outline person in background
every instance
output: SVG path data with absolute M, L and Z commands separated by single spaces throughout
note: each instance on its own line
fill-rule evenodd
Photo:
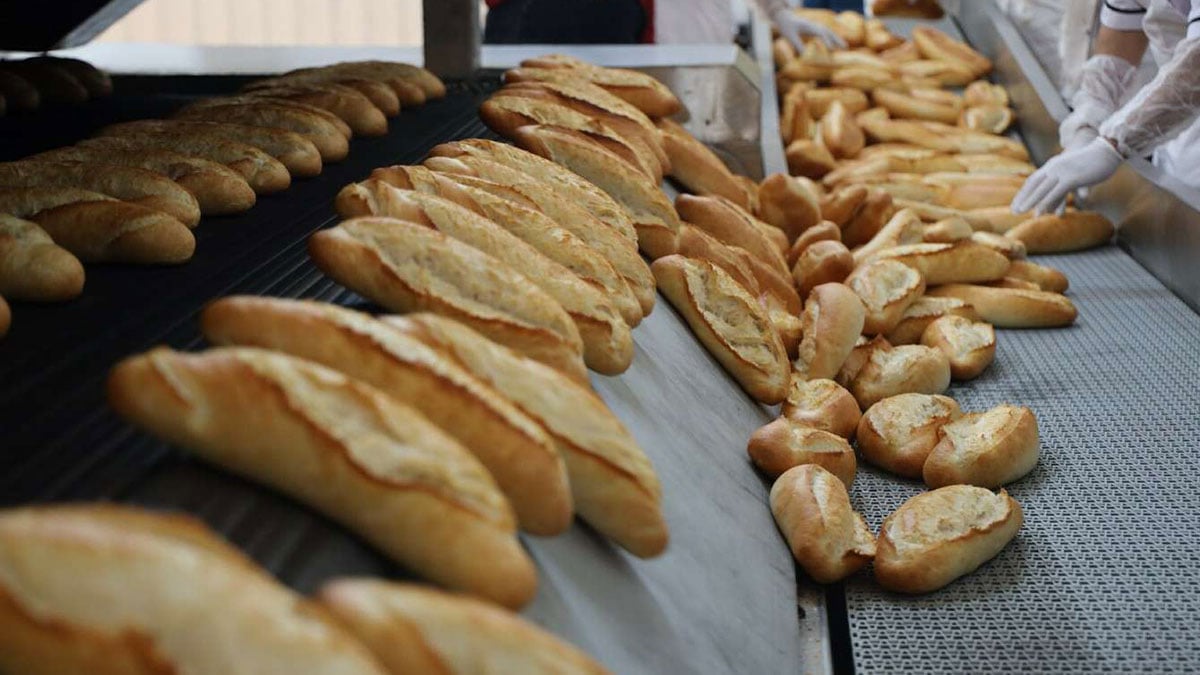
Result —
M 1094 44 L 1094 53 L 1082 70 L 1079 89 L 1072 101 L 1075 110 L 1060 124 L 1060 142 L 1064 151 L 1031 175 L 1012 202 L 1013 212 L 1033 211 L 1040 214 L 1059 209 L 1070 192 L 1108 180 L 1126 158 L 1153 153 L 1154 164 L 1191 187 L 1200 189 L 1200 0 L 1103 0 L 1100 29 Z M 1159 67 L 1157 76 L 1124 103 L 1147 45 Z
M 1097 15 L 1103 0 L 996 0 L 997 7 L 1010 18 L 1052 81 L 1066 99 L 1070 100 L 1078 88 L 1083 66 L 1087 60 Z

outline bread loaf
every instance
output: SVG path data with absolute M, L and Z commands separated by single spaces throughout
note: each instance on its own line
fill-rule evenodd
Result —
M 866 312 L 865 306 L 853 290 L 842 284 L 830 283 L 816 286 L 807 297 L 803 317 L 803 338 L 799 350 L 798 363 L 805 379 L 832 379 L 838 372 L 863 330 Z
M 460 445 L 415 411 L 373 388 L 311 362 L 253 348 L 225 348 L 189 355 L 160 349 L 122 361 L 113 369 L 108 382 L 108 402 L 124 417 L 171 442 L 188 448 L 208 461 L 294 496 L 356 531 L 396 561 L 433 581 L 516 608 L 528 602 L 536 588 L 536 572 L 516 538 L 513 512 L 484 467 Z
M 794 318 L 802 311 L 802 301 L 789 281 L 739 247 L 724 244 L 702 230 L 686 224 L 680 230 L 680 255 L 690 258 L 696 258 L 708 261 L 721 267 L 739 284 L 752 295 L 759 298 L 771 314 L 771 320 L 778 330 L 780 326 L 776 322 L 776 311 Z
M 818 193 L 813 185 L 803 180 L 795 179 L 781 173 L 769 175 L 758 187 L 758 207 L 754 213 L 761 220 L 782 230 L 789 241 L 793 242 L 805 232 L 821 222 L 821 212 Z
M 1024 407 L 1002 405 L 985 412 L 967 414 L 939 429 L 939 441 L 924 464 L 923 475 L 926 483 L 934 488 L 955 484 L 967 484 L 990 488 L 996 488 L 1019 479 L 1029 473 L 1036 465 L 1039 453 L 1039 439 L 1036 419 L 1032 411 Z
M 328 367 L 373 386 L 399 402 L 412 407 L 456 439 L 482 462 L 514 507 L 521 529 L 536 535 L 558 535 L 569 526 L 572 514 L 571 499 L 564 465 L 548 435 L 533 421 L 497 392 L 430 347 L 365 314 L 322 303 L 244 296 L 225 298 L 207 306 L 201 316 L 201 329 L 210 344 L 251 346 L 290 354 Z
M 308 251 L 319 268 L 334 279 L 394 312 L 431 311 L 465 322 L 495 340 L 560 370 L 583 383 L 587 377 L 581 358 L 582 345 L 577 329 L 561 306 L 523 274 L 494 257 L 448 235 L 411 222 L 386 218 L 357 218 L 312 235 Z
M 860 152 L 865 144 L 865 138 L 863 133 L 845 105 L 839 100 L 831 103 L 826 114 L 821 118 L 820 127 L 822 140 L 836 158 L 853 158 Z
M 880 531 L 874 565 L 875 578 L 885 589 L 912 594 L 932 592 L 973 571 L 995 556 L 1013 539 L 1023 523 L 1023 513 L 1018 503 L 1002 490 L 997 494 L 982 488 L 955 484 L 912 497 L 884 521 Z
M 938 297 L 954 297 L 972 305 L 982 320 L 1000 328 L 1030 328 L 1059 327 L 1071 325 L 1077 316 L 1077 310 L 1070 300 L 1058 293 L 1008 288 L 995 288 L 984 286 L 964 284 L 952 284 L 930 289 L 929 294 Z
M 875 103 L 887 109 L 891 117 L 902 119 L 930 120 L 947 124 L 954 124 L 958 122 L 962 109 L 960 105 L 920 97 L 898 91 L 893 91 L 886 88 L 879 88 L 872 91 L 872 97 Z
M 861 112 L 870 107 L 867 97 L 862 90 L 851 88 L 829 88 L 808 89 L 804 94 L 811 114 L 814 119 L 821 119 L 827 114 L 831 105 L 836 101 L 841 103 L 851 115 Z
M 810 464 L 821 466 L 839 479 L 848 490 L 856 474 L 855 453 L 845 438 L 832 433 L 797 423 L 785 417 L 781 417 L 755 431 L 748 442 L 748 453 L 755 465 L 772 479 L 795 467 Z
M 503 91 L 542 99 L 555 101 L 572 109 L 600 119 L 624 135 L 636 137 L 653 150 L 665 169 L 669 168 L 671 163 L 662 145 L 662 135 L 651 119 L 639 109 L 602 88 L 588 82 L 580 81 L 571 83 L 539 81 L 527 81 L 507 84 Z
M 972 154 L 985 153 L 997 154 L 1020 160 L 1028 160 L 1028 152 L 1020 142 L 1005 137 L 929 121 L 903 120 L 870 120 L 863 122 L 863 128 L 869 137 L 877 141 L 887 141 L 909 143 L 942 152 Z
M 882 68 L 866 65 L 848 65 L 835 68 L 829 79 L 831 87 L 846 87 L 869 91 L 879 88 L 904 88 L 905 84 L 896 77 L 895 71 L 889 68 Z
M 793 376 L 786 400 L 782 403 L 781 414 L 796 424 L 821 429 L 848 439 L 853 438 L 861 416 L 861 412 L 856 401 L 849 392 L 832 380 L 828 379 L 818 379 L 806 380 Z
M 308 78 L 299 77 L 287 79 L 269 78 L 252 82 L 243 87 L 243 91 L 251 93 L 261 90 L 280 90 L 308 89 L 320 91 L 332 89 L 339 91 L 344 87 L 360 93 L 387 117 L 395 116 L 401 111 L 401 103 L 399 97 L 394 89 L 386 83 L 381 81 L 343 76 L 315 76 Z M 418 88 L 418 92 L 424 99 L 424 95 Z
M 659 259 L 652 266 L 660 290 L 680 313 L 706 348 L 754 399 L 767 404 L 778 404 L 786 397 L 790 370 L 787 353 L 768 318 L 756 299 L 722 269 L 710 262 L 674 255 Z
M 85 276 L 83 267 L 74 255 L 55 244 L 50 236 L 36 223 L 0 213 L 0 295 L 17 300 L 41 302 L 59 302 L 76 297 L 82 292 Z
M 106 136 L 82 140 L 74 147 L 87 152 L 102 153 L 109 152 L 136 155 L 143 152 L 151 153 L 161 151 L 174 153 L 196 159 L 204 159 L 221 164 L 232 170 L 244 179 L 257 195 L 276 193 L 290 186 L 291 178 L 287 168 L 272 156 L 250 144 L 202 137 L 194 138 L 182 135 L 174 136 L 163 134 L 147 134 L 138 136 Z
M 874 51 L 879 52 L 898 46 L 904 43 L 904 39 L 890 32 L 882 21 L 878 19 L 868 19 L 865 23 L 865 30 L 866 46 Z M 880 16 L 884 13 L 874 12 L 875 16 Z
M 920 273 L 912 268 L 894 260 L 877 260 L 859 267 L 845 280 L 845 284 L 859 296 L 867 310 L 862 333 L 869 335 L 876 335 L 888 333 L 898 324 L 905 311 L 925 290 L 925 283 Z
M 962 65 L 968 68 L 977 76 L 983 75 L 991 71 L 992 66 L 991 61 L 965 44 L 930 26 L 917 26 L 912 32 L 912 39 L 923 57 L 936 60 Z
M 1069 281 L 1065 274 L 1058 270 L 1024 260 L 1013 260 L 1005 276 L 1033 282 L 1042 290 L 1058 293 L 1063 293 L 1069 288 Z
M 894 345 L 913 344 L 920 343 L 925 328 L 936 319 L 949 315 L 963 317 L 971 321 L 979 321 L 980 317 L 973 307 L 964 301 L 953 297 L 936 297 L 925 295 L 916 300 L 905 311 L 897 325 L 886 334 L 887 340 Z
M 951 375 L 954 380 L 969 380 L 979 376 L 994 359 L 996 346 L 995 334 L 991 325 L 983 322 L 974 322 L 959 316 L 943 316 L 933 321 L 923 332 L 921 343 L 927 346 L 937 348 L 945 354 L 950 363 Z
M 874 351 L 880 349 L 891 349 L 892 345 L 882 336 L 876 336 L 872 338 L 861 335 L 855 340 L 853 347 L 836 374 L 834 381 L 844 388 L 849 388 Z
M 604 675 L 609 672 L 582 652 L 516 614 L 474 599 L 411 584 L 395 583 L 365 578 L 349 578 L 330 581 L 320 589 L 316 599 L 332 617 L 371 650 L 385 669 L 394 675 L 406 673 L 445 673 L 449 675 L 472 675 L 494 672 L 526 673 L 530 675 Z
M 676 207 L 681 218 L 727 244 L 741 247 L 760 260 L 786 275 L 789 271 L 782 253 L 763 228 L 771 226 L 755 222 L 754 217 L 728 200 L 713 196 L 704 197 L 682 194 L 676 198 Z
M 802 176 L 811 179 L 820 179 L 829 173 L 835 170 L 838 165 L 837 160 L 823 142 L 818 139 L 799 138 L 790 142 L 785 149 L 785 157 L 787 162 L 789 175 Z
M 834 474 L 815 464 L 806 464 L 788 470 L 775 481 L 770 493 L 770 506 L 776 522 L 788 543 L 794 557 L 807 574 L 819 583 L 833 583 L 851 575 L 867 564 L 875 556 L 875 539 L 862 516 L 853 510 L 847 490 Z
M 1106 244 L 1113 237 L 1114 229 L 1113 223 L 1101 214 L 1093 212 L 1068 212 L 1060 215 L 1050 214 L 1037 217 L 1022 222 L 1006 232 L 1005 236 L 1021 242 L 1025 245 L 1027 251 L 1034 254 L 1061 253 L 1082 250 Z
M 991 232 L 981 232 L 973 232 L 970 238 L 972 242 L 985 246 L 1003 255 L 1011 260 L 1024 258 L 1027 254 L 1027 250 L 1022 242 Z
M 386 135 L 388 129 L 385 112 L 378 107 L 363 93 L 352 87 L 334 83 L 318 85 L 297 83 L 258 88 L 246 93 L 249 97 L 298 102 L 328 111 L 346 123 L 355 135 L 370 137 Z
M 427 69 L 406 63 L 376 60 L 342 62 L 314 68 L 305 68 L 287 72 L 275 79 L 283 81 L 339 81 L 343 79 L 368 79 L 386 83 L 393 88 L 405 104 L 422 104 L 428 99 L 443 98 L 446 94 L 446 88 L 443 82 Z
M 262 94 L 247 93 L 238 95 L 195 99 L 177 110 L 175 116 L 183 116 L 200 109 L 242 107 L 254 111 L 258 117 L 268 120 L 277 119 L 279 123 L 269 126 L 291 129 L 303 135 L 313 133 L 326 134 L 330 126 L 347 140 L 353 137 L 353 131 L 346 122 L 326 109 L 282 97 L 268 97 Z M 249 115 L 249 111 L 238 114 Z
M 868 190 L 866 198 L 852 216 L 843 224 L 841 237 L 843 242 L 849 247 L 857 247 L 869 243 L 888 223 L 896 212 L 894 200 L 890 194 L 885 191 L 873 188 Z
M 577 67 L 565 68 L 548 68 L 522 67 L 507 71 L 504 75 L 505 82 L 539 81 L 575 83 L 581 81 L 590 82 L 621 98 L 651 117 L 668 117 L 684 109 L 679 99 L 663 84 L 648 74 L 626 69 L 599 67 L 580 63 Z
M 951 377 L 949 361 L 941 351 L 921 345 L 903 345 L 890 348 L 873 349 L 848 388 L 855 397 L 861 408 L 866 409 L 883 399 L 906 393 L 941 394 L 948 388 Z
M 266 102 L 256 103 L 233 103 L 185 108 L 175 113 L 174 118 L 187 121 L 203 121 L 287 130 L 298 134 L 311 142 L 317 148 L 323 162 L 335 162 L 346 158 L 349 149 L 348 140 L 335 123 L 310 111 L 298 109 L 292 106 Z
M 918 272 L 929 286 L 953 283 L 979 283 L 992 281 L 1002 278 L 1008 270 L 1009 260 L 1006 256 L 986 246 L 970 241 L 951 243 L 924 243 L 899 246 L 884 250 L 877 254 L 876 260 L 891 260 L 903 263 Z
M 853 251 L 856 264 L 861 264 L 872 261 L 878 254 L 888 249 L 898 246 L 920 243 L 923 237 L 923 226 L 919 218 L 912 209 L 902 208 L 893 214 L 868 242 Z
M 818 285 L 831 282 L 838 283 L 844 282 L 854 269 L 854 260 L 849 250 L 840 241 L 824 240 L 814 242 L 801 253 L 792 270 L 792 275 L 801 298 L 807 297 L 811 290 Z
M 200 675 L 277 672 L 300 672 L 329 675 L 385 675 L 367 650 L 314 605 L 281 584 L 198 521 L 186 516 L 161 514 L 108 504 L 13 508 L 0 514 L 0 671 L 25 675 L 58 675 L 66 673 L 119 673 L 184 672 Z
M 726 165 L 711 149 L 674 121 L 665 118 L 658 121 L 658 126 L 662 133 L 662 142 L 671 164 L 671 175 L 690 191 L 702 195 L 719 195 L 746 209 L 752 208 L 750 196 Z
M 667 547 L 668 533 L 660 505 L 661 489 L 652 465 L 622 423 L 587 386 L 574 382 L 556 370 L 523 357 L 453 321 L 433 315 L 419 314 L 387 320 L 396 327 L 445 353 L 507 398 L 529 416 L 542 424 L 556 444 L 566 464 L 577 513 L 595 529 L 639 557 L 655 557 Z
M 968 106 L 981 106 L 986 105 L 1009 106 L 1009 97 L 1006 89 L 1001 85 L 992 83 L 985 80 L 977 80 L 966 87 L 963 94 L 964 104 Z
M 973 227 L 960 216 L 951 216 L 925 226 L 923 232 L 923 242 L 928 243 L 952 243 L 971 238 L 974 233 Z
M 1010 127 L 1016 117 L 1013 110 L 1005 106 L 989 105 L 967 107 L 963 110 L 958 120 L 959 126 L 969 129 L 995 134 L 1002 134 Z
M 882 399 L 871 406 L 863 415 L 857 427 L 856 438 L 858 450 L 869 463 L 906 478 L 920 479 L 926 460 L 940 440 L 939 431 L 943 425 L 960 418 L 962 414 L 957 402 L 948 396 L 907 393 Z

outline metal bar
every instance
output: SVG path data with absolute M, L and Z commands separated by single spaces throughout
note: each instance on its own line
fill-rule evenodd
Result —
M 469 77 L 479 69 L 482 39 L 479 9 L 479 3 L 475 0 L 424 0 L 423 9 L 425 67 L 442 77 L 455 78 Z

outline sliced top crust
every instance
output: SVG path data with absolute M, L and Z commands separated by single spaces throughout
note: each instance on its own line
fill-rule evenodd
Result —
M 1004 491 L 997 494 L 983 488 L 964 485 L 953 485 L 926 492 L 910 499 L 885 520 L 881 534 L 887 537 L 900 557 L 919 556 L 931 549 L 988 532 L 1002 525 L 1013 513 L 1012 502 Z

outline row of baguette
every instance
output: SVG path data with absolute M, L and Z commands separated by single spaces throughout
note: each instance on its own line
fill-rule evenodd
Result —
M 0 60 L 0 117 L 9 112 L 28 112 L 37 110 L 45 103 L 74 105 L 111 95 L 113 89 L 111 80 L 107 74 L 82 60 L 57 56 L 44 55 L 20 60 Z
M 106 126 L 96 137 L 18 161 L 0 163 L 0 296 L 20 301 L 59 302 L 81 295 L 85 279 L 83 263 L 178 264 L 190 260 L 196 247 L 192 229 L 205 217 L 246 212 L 259 196 L 286 190 L 294 179 L 319 175 L 324 163 L 345 158 L 353 135 L 377 136 L 387 132 L 387 116 L 445 94 L 445 86 L 426 70 L 405 64 L 371 61 L 304 69 L 253 82 L 240 95 L 199 100 L 182 107 L 170 120 L 141 120 Z

